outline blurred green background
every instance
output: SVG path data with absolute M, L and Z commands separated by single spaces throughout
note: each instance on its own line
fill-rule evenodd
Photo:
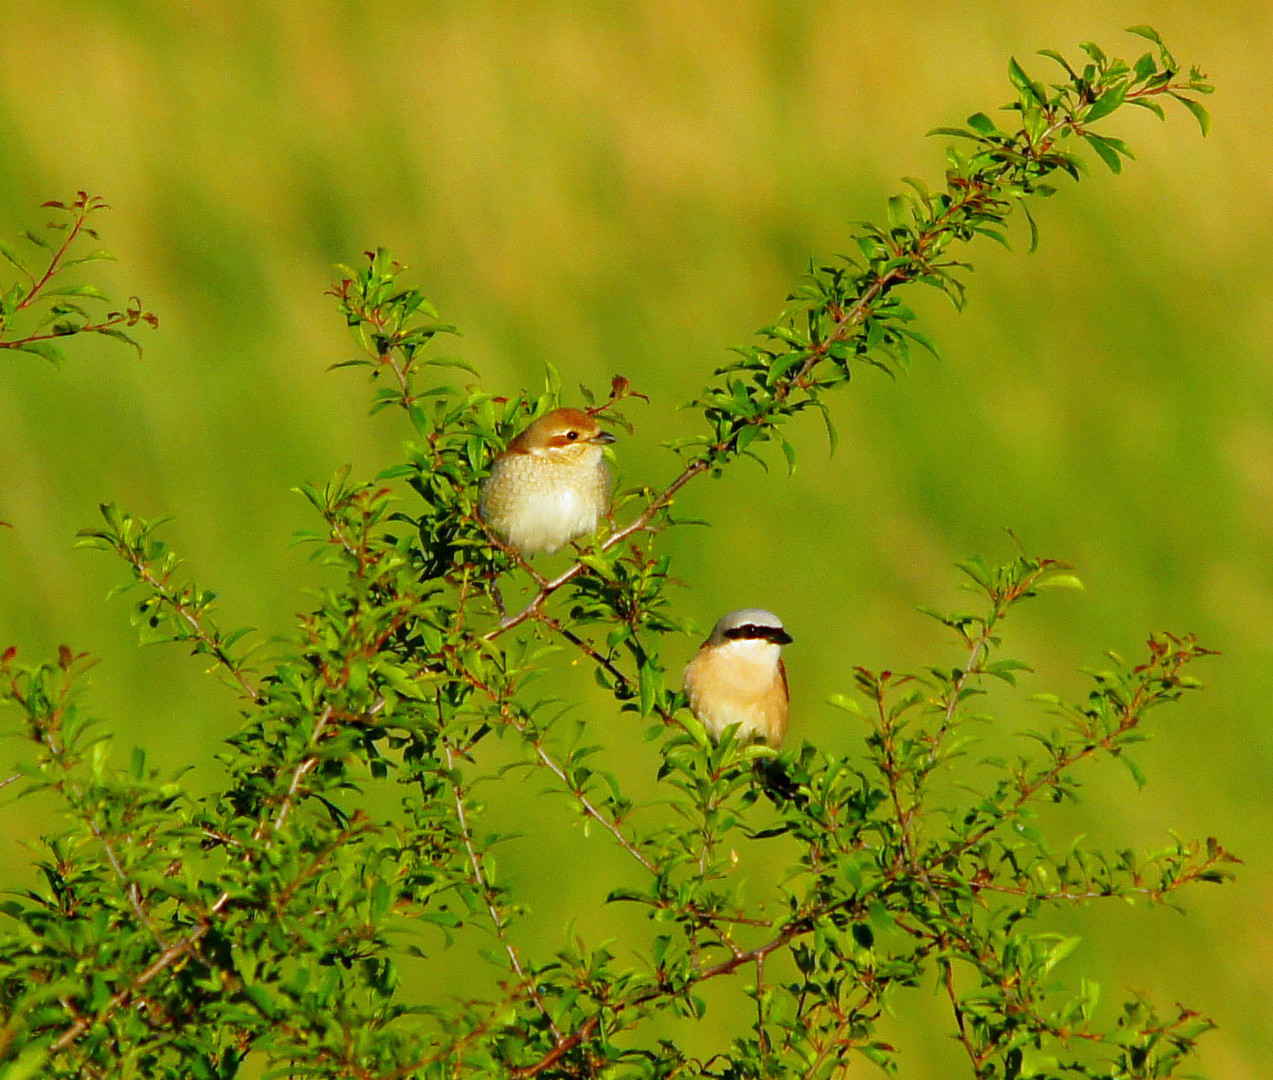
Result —
M 407 431 L 392 413 L 368 419 L 360 374 L 323 370 L 352 352 L 326 289 L 335 264 L 387 244 L 465 336 L 457 347 L 497 389 L 540 384 L 545 360 L 598 389 L 620 372 L 653 397 L 617 450 L 625 480 L 658 483 L 676 470 L 657 442 L 683 430 L 678 407 L 735 345 L 775 314 L 810 257 L 844 248 L 851 220 L 878 216 L 902 174 L 941 178 L 942 146 L 923 132 L 1007 100 L 1006 59 L 1090 39 L 1133 59 L 1142 50 L 1121 28 L 1147 21 L 1218 84 L 1209 139 L 1181 109 L 1164 125 L 1140 110 L 1111 123 L 1139 155 L 1120 179 L 1102 169 L 1038 208 L 1044 243 L 1034 257 L 980 244 L 967 313 L 956 315 L 935 295 L 914 297 L 944 354 L 896 385 L 866 372 L 833 403 L 842 446 L 830 460 L 816 419 L 795 429 L 802 463 L 791 480 L 744 463 L 722 480 L 689 488 L 681 506 L 716 525 L 674 536 L 680 612 L 707 626 L 724 610 L 756 603 L 779 611 L 798 640 L 789 651 L 796 735 L 847 748 L 857 736 L 823 700 L 846 687 L 848 665 L 907 667 L 955 655 L 916 605 L 957 603 L 955 560 L 1010 556 L 1009 526 L 1035 551 L 1075 562 L 1089 592 L 1051 595 L 1013 619 L 1011 647 L 1037 666 L 1029 687 L 1077 692 L 1106 647 L 1133 656 L 1150 629 L 1192 630 L 1225 654 L 1206 665 L 1207 692 L 1158 717 L 1156 740 L 1138 756 L 1151 782 L 1141 793 L 1118 767 L 1091 773 L 1076 829 L 1152 847 L 1167 834 L 1218 835 L 1247 861 L 1237 886 L 1190 893 L 1190 915 L 1122 909 L 1077 918 L 1088 942 L 1066 968 L 1102 980 L 1109 999 L 1128 986 L 1211 1013 L 1222 1028 L 1205 1042 L 1202 1071 L 1233 1080 L 1273 1075 L 1273 724 L 1273 218 L 1267 54 L 1273 47 L 1273 10 L 1265 3 L 923 3 L 906 0 L 589 3 L 92 2 L 0 0 L 0 233 L 9 236 L 39 219 L 38 202 L 86 188 L 116 207 L 99 221 L 120 261 L 102 272 L 117 297 L 136 291 L 163 320 L 141 363 L 111 343 L 75 343 L 61 370 L 24 355 L 0 357 L 0 520 L 0 638 L 31 660 L 66 642 L 104 659 L 95 676 L 94 709 L 167 766 L 207 761 L 238 720 L 232 697 L 207 686 L 199 664 L 170 649 L 136 649 L 124 602 L 103 603 L 122 568 L 71 543 L 104 499 L 174 521 L 166 533 L 198 579 L 223 595 L 223 623 L 283 634 L 317 575 L 289 538 L 312 521 L 291 487 L 349 464 L 363 477 L 396 460 Z M 605 845 L 575 832 L 504 857 L 533 900 L 527 947 L 546 958 L 570 918 L 599 927 Z M 25 803 L 3 809 L 0 882 L 22 880 L 39 813 Z M 909 1077 L 950 1076 L 951 1049 L 897 1021 Z M 582 707 L 620 748 L 633 733 L 599 697 Z M 921 989 L 915 1016 L 938 1007 Z

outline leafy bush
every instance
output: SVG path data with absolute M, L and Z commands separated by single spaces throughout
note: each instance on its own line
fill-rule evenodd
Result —
M 1018 205 L 1037 238 L 1028 200 L 1052 194 L 1055 174 L 1082 177 L 1081 142 L 1116 173 L 1130 148 L 1092 126 L 1128 104 L 1162 113 L 1163 98 L 1181 100 L 1206 129 L 1204 76 L 1182 71 L 1151 29 L 1138 28 L 1155 47 L 1130 66 L 1087 43 L 1081 70 L 1053 52 L 1062 81 L 1037 83 L 1014 60 L 1007 128 L 980 112 L 955 129 L 940 190 L 915 180 L 888 204 L 888 226 L 861 226 L 855 255 L 815 267 L 779 319 L 715 375 L 691 405 L 703 427 L 671 446 L 681 469 L 664 487 L 620 491 L 606 526 L 553 577 L 495 539 L 478 516 L 478 489 L 495 455 L 532 419 L 563 403 L 559 381 L 509 397 L 441 381 L 467 363 L 437 354 L 435 339 L 452 331 L 382 250 L 332 290 L 375 386 L 374 409 L 401 409 L 415 438 L 406 458 L 366 483 L 345 476 L 302 489 L 322 523 L 304 538 L 332 572 L 288 643 L 257 651 L 215 620 L 215 594 L 187 580 L 152 524 L 109 505 L 82 544 L 113 551 L 128 564 L 141 640 L 180 642 L 211 661 L 237 697 L 244 720 L 219 757 L 221 783 L 202 797 L 148 767 L 141 749 L 120 769 L 80 700 L 88 658 L 65 648 L 50 662 L 25 666 L 10 648 L 0 659 L 0 696 L 15 708 L 34 755 L 5 786 L 54 797 L 62 810 L 38 861 L 42 885 L 0 902 L 0 1076 L 225 1078 L 242 1075 L 352 1077 L 833 1077 L 901 1061 L 878 1022 L 903 988 L 937 985 L 973 1077 L 1171 1077 L 1211 1022 L 1180 1006 L 1164 1014 L 1135 996 L 1101 1024 L 1094 983 L 1064 984 L 1059 967 L 1078 942 L 1049 928 L 1057 908 L 1112 898 L 1170 904 L 1187 884 L 1228 880 L 1233 859 L 1216 841 L 1180 842 L 1145 856 L 1054 843 L 1039 811 L 1078 798 L 1080 766 L 1115 757 L 1144 782 L 1126 751 L 1144 737 L 1148 712 L 1198 686 L 1190 671 L 1208 653 L 1190 636 L 1151 635 L 1144 658 L 1093 672 L 1086 699 L 1040 698 L 1045 719 L 1007 756 L 975 757 L 1029 666 L 1004 648 L 1004 624 L 1017 605 L 1048 589 L 1078 586 L 1065 563 L 1024 554 L 996 569 L 975 558 L 961 567 L 978 602 L 969 612 L 929 612 L 951 633 L 958 653 L 910 675 L 859 668 L 834 701 L 865 734 L 865 750 L 845 756 L 805 744 L 781 750 L 707 737 L 662 662 L 663 642 L 684 632 L 669 605 L 670 559 L 660 550 L 684 486 L 772 447 L 794 465 L 785 423 L 800 412 L 824 407 L 859 364 L 905 372 L 913 345 L 932 350 L 901 298 L 903 285 L 928 284 L 962 305 L 966 269 L 954 251 L 980 235 L 999 240 Z M 565 933 L 555 954 L 532 957 L 518 942 L 519 896 L 499 872 L 481 791 L 525 782 L 528 773 L 631 858 L 639 886 L 597 881 L 597 897 L 645 908 L 652 927 L 645 939 L 591 945 Z M 0 346 L 52 357 L 53 339 L 154 323 L 138 302 L 96 320 L 80 303 L 99 296 L 91 286 L 49 287 L 100 201 L 80 195 L 60 249 L 29 233 L 49 254 L 46 273 L 3 250 L 23 275 L 4 298 Z M 535 682 L 563 649 L 585 662 L 634 726 L 607 725 L 606 744 Z M 721 1033 L 716 1056 L 697 1061 L 666 1038 L 667 1017 L 703 1017 L 710 982 L 727 982 L 755 1004 L 748 1029 Z M 410 993 L 399 978 L 405 964 L 425 972 L 447 944 L 496 964 L 489 996 L 456 1002 L 445 987 Z M 642 734 L 657 745 L 657 801 L 637 807 L 623 750 Z M 618 377 L 590 413 L 617 424 L 634 386 Z
M 57 363 L 65 357 L 56 340 L 90 333 L 121 340 L 141 352 L 140 346 L 128 331 L 140 324 L 157 327 L 157 317 L 143 309 L 139 299 L 132 296 L 122 310 L 109 310 L 110 302 L 97 286 L 85 283 L 65 284 L 65 275 L 75 267 L 112 259 L 113 255 L 102 247 L 84 251 L 85 243 L 100 236 L 88 219 L 108 208 L 103 199 L 80 191 L 70 204 L 54 200 L 42 204 L 60 215 L 39 230 L 27 230 L 21 239 L 44 254 L 24 254 L 17 248 L 0 242 L 0 256 L 21 274 L 0 300 L 0 349 L 31 353 Z M 108 307 L 104 314 L 94 315 L 90 309 L 100 305 Z

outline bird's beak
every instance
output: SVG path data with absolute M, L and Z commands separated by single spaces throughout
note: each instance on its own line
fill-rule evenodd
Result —
M 780 645 L 784 645 L 792 643 L 793 639 L 786 631 L 782 629 L 775 628 L 766 633 L 767 639 L 776 644 Z
M 607 431 L 603 431 L 588 441 L 597 444 L 610 444 L 616 442 L 616 437 Z

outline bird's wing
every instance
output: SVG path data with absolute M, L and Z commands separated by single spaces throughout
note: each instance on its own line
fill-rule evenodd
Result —
M 789 688 L 785 665 L 780 658 L 778 665 L 778 670 L 781 683 L 782 699 L 778 714 L 774 719 L 774 729 L 770 732 L 767 740 L 771 746 L 779 747 L 785 738 L 788 722 Z

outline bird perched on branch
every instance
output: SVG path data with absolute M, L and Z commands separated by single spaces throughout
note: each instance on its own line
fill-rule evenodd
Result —
M 782 743 L 787 727 L 789 694 L 785 668 L 781 658 L 781 646 L 792 641 L 778 617 L 763 609 L 742 609 L 723 616 L 685 669 L 683 680 L 692 713 L 703 723 L 712 737 L 717 741 L 730 725 L 739 724 L 737 737 L 742 740 L 758 736 L 775 749 Z
M 579 409 L 559 408 L 539 418 L 522 431 L 496 459 L 480 493 L 479 511 L 483 520 L 511 546 L 524 555 L 555 552 L 568 542 L 595 531 L 601 516 L 609 509 L 612 479 L 601 449 L 616 440 L 612 434 L 602 430 L 593 416 Z

